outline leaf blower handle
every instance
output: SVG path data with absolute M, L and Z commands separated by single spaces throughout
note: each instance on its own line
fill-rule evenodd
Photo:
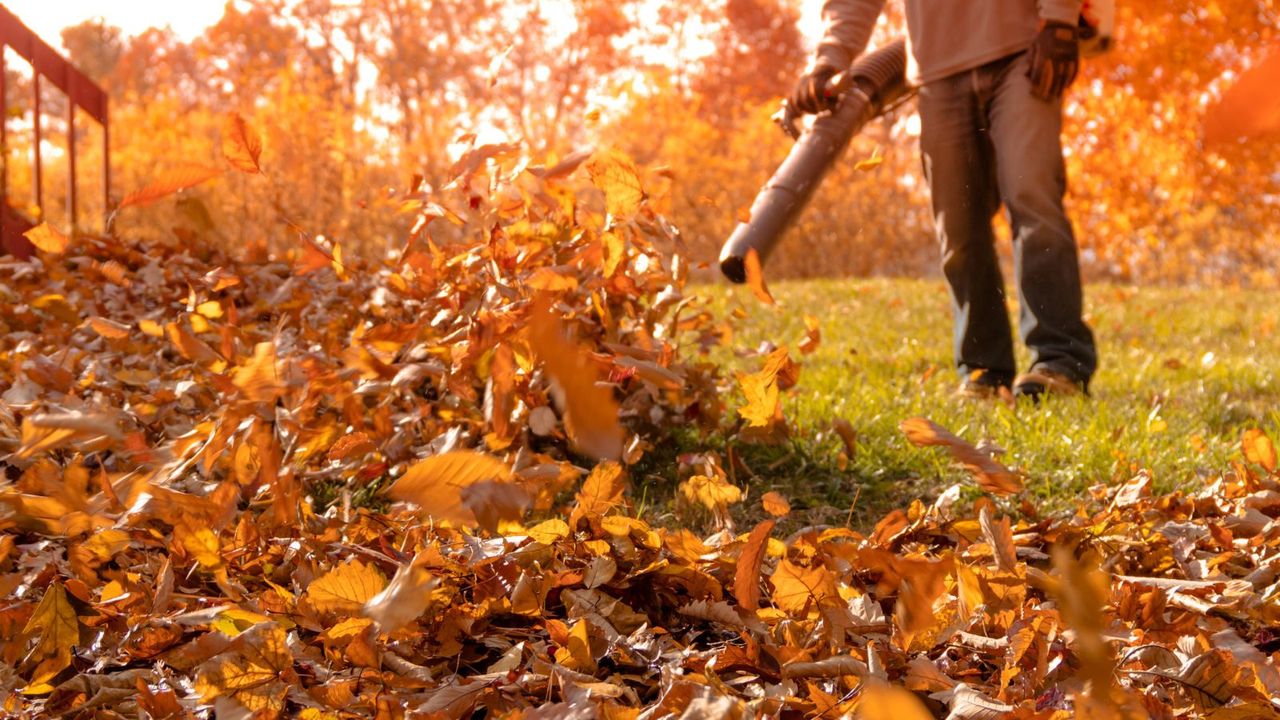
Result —
M 798 124 L 804 113 L 798 111 L 789 100 L 784 98 L 779 109 L 772 117 L 772 121 L 780 127 L 787 136 L 794 140 L 798 140 L 802 134 L 802 130 Z M 823 94 L 827 97 L 836 100 L 836 104 L 853 83 L 853 76 L 847 72 L 840 72 L 830 78 L 823 89 Z

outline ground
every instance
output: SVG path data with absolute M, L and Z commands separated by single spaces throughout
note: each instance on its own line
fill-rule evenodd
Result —
M 788 346 L 803 366 L 799 383 L 783 401 L 784 412 L 797 428 L 793 440 L 782 448 L 737 448 L 761 480 L 750 492 L 777 490 L 793 500 L 795 523 L 868 526 L 889 510 L 918 497 L 928 499 L 953 482 L 963 482 L 966 474 L 942 453 L 910 446 L 897 426 L 902 419 L 924 415 L 974 443 L 988 441 L 1007 451 L 1001 460 L 1025 471 L 1037 507 L 1070 508 L 1088 486 L 1150 470 L 1159 489 L 1191 488 L 1240 459 L 1241 433 L 1256 426 L 1275 436 L 1280 417 L 1280 292 L 1234 289 L 1142 288 L 1095 285 L 1087 288 L 1087 316 L 1099 340 L 1101 365 L 1089 399 L 1061 399 L 1036 409 L 956 399 L 957 378 L 951 366 L 949 302 L 941 281 L 877 279 L 784 282 L 770 287 L 779 305 L 764 306 L 745 289 L 705 286 L 697 290 L 720 309 L 744 311 L 731 347 L 719 355 L 727 372 L 756 370 L 760 360 L 748 354 L 765 342 Z M 839 468 L 842 443 L 830 427 L 835 417 L 847 419 L 858 433 L 857 452 L 843 471 Z M 803 356 L 796 347 L 806 332 L 805 315 L 818 319 L 822 340 L 814 353 Z M 759 503 L 743 503 L 749 521 Z M 690 438 L 687 450 L 705 440 Z

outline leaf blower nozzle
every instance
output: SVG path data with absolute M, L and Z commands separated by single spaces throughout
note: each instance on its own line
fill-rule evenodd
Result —
M 817 117 L 808 131 L 800 134 L 796 128 L 797 115 L 786 103 L 775 119 L 788 134 L 798 138 L 786 158 L 753 202 L 747 222 L 740 222 L 721 249 L 720 266 L 723 274 L 734 283 L 746 282 L 745 260 L 749 250 L 755 249 L 763 263 L 807 203 L 815 189 L 854 136 L 869 122 L 882 114 L 909 92 L 906 80 L 906 48 L 904 40 L 897 40 L 858 59 L 848 71 L 833 78 L 829 92 L 840 98 L 834 110 Z

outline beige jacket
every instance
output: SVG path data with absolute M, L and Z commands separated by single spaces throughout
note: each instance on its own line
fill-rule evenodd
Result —
M 905 0 L 910 47 L 908 77 L 913 83 L 922 84 L 964 71 L 1027 48 L 1037 34 L 1042 19 L 1076 24 L 1081 8 L 1081 0 Z M 822 12 L 825 28 L 817 50 L 816 63 L 843 69 L 864 52 L 886 0 L 824 0 Z

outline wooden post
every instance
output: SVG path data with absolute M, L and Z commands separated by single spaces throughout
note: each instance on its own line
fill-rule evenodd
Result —
M 44 222 L 44 211 L 42 189 L 42 167 L 41 152 L 42 134 L 41 111 L 41 93 L 40 72 L 33 66 L 32 82 L 34 90 L 33 115 L 34 141 L 34 186 L 36 206 L 39 210 L 39 221 Z
M 68 168 L 67 191 L 68 195 L 67 218 L 67 225 L 68 233 L 74 233 L 77 221 L 77 180 L 75 115 L 77 106 L 72 98 L 68 97 L 67 120 Z

